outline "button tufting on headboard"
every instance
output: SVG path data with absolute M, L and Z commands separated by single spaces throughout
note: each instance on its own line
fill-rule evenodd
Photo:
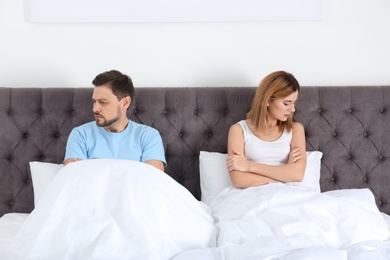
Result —
M 307 150 L 319 150 L 323 152 L 320 184 L 323 191 L 347 188 L 367 188 L 372 191 L 380 210 L 390 213 L 390 141 L 390 114 L 386 112 L 390 104 L 390 86 L 382 87 L 302 87 L 294 119 L 302 123 L 305 128 L 307 141 Z M 89 121 L 93 121 L 91 97 L 93 88 L 0 88 L 0 158 L 0 216 L 8 212 L 30 212 L 33 208 L 33 192 L 28 163 L 35 160 L 57 163 L 62 163 L 67 139 L 72 128 Z M 256 87 L 216 87 L 214 88 L 138 88 L 128 114 L 131 120 L 152 126 L 158 129 L 163 139 L 167 162 L 166 173 L 186 187 L 196 198 L 200 199 L 199 168 L 199 152 L 203 150 L 225 153 L 227 146 L 227 136 L 230 125 L 244 118 L 250 107 Z

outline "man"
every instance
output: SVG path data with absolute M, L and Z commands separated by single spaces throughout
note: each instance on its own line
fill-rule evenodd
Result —
M 116 70 L 112 70 L 98 74 L 92 82 L 95 87 L 93 93 L 92 99 L 95 122 L 90 122 L 74 128 L 70 134 L 67 143 L 64 165 L 83 159 L 109 158 L 134 160 L 149 164 L 163 171 L 166 164 L 163 145 L 161 137 L 157 130 L 148 126 L 133 122 L 127 118 L 126 112 L 130 106 L 134 96 L 134 87 L 130 77 Z

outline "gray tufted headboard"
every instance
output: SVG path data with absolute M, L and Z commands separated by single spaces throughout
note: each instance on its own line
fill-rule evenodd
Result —
M 321 191 L 346 188 L 368 188 L 373 191 L 377 204 L 381 211 L 390 213 L 390 133 L 390 86 L 364 87 L 302 87 L 294 118 L 303 124 L 306 130 L 308 150 L 318 150 L 323 152 L 321 175 Z M 73 127 L 92 120 L 91 103 L 92 88 L 0 88 L 0 216 L 9 212 L 30 212 L 33 208 L 33 190 L 28 165 L 28 161 L 62 162 L 68 135 Z M 249 109 L 256 87 L 213 87 L 211 88 L 140 88 L 136 90 L 136 96 L 128 113 L 131 119 L 157 128 L 162 136 L 166 152 L 167 164 L 166 172 L 190 191 L 196 198 L 200 200 L 199 167 L 199 150 L 226 152 L 227 135 L 229 127 L 236 122 L 244 118 Z

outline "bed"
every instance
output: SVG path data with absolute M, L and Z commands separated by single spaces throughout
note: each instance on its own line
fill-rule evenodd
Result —
M 322 87 L 302 86 L 294 119 L 302 123 L 306 130 L 308 163 L 304 183 L 266 185 L 260 189 L 237 190 L 231 187 L 224 166 L 228 130 L 231 125 L 244 118 L 250 106 L 256 87 L 214 87 L 136 88 L 136 96 L 127 114 L 131 120 L 155 127 L 162 136 L 167 159 L 166 176 L 157 181 L 155 188 L 159 185 L 168 186 L 175 197 L 186 197 L 182 207 L 194 206 L 183 214 L 190 218 L 189 211 L 197 217 L 186 223 L 181 223 L 175 218 L 163 220 L 175 229 L 175 223 L 186 233 L 177 235 L 175 250 L 166 251 L 163 259 L 235 259 L 239 256 L 248 259 L 309 259 L 320 256 L 336 259 L 386 259 L 390 252 L 389 232 L 390 196 L 390 112 L 390 86 L 356 86 Z M 61 166 L 64 155 L 67 138 L 72 128 L 86 122 L 92 121 L 91 104 L 92 88 L 4 88 L 0 89 L 0 188 L 0 256 L 6 256 L 18 232 L 32 216 L 39 201 L 48 200 L 48 190 L 54 192 L 62 187 L 58 176 L 70 170 Z M 275 234 L 283 231 L 264 223 L 264 219 L 280 216 L 280 210 L 292 212 L 298 208 L 299 213 L 308 216 L 307 212 L 314 212 L 313 218 L 323 217 L 325 213 L 319 213 L 326 203 L 318 193 L 344 202 L 334 211 L 339 212 L 351 207 L 350 214 L 342 217 L 347 222 L 327 223 L 337 232 L 343 232 L 340 236 L 351 236 L 351 231 L 356 239 L 346 244 L 345 240 L 334 244 L 326 239 L 317 241 L 317 228 L 311 233 L 306 232 L 297 239 L 285 240 L 275 239 Z M 270 211 L 254 210 L 265 206 L 254 201 L 244 205 L 252 209 L 240 207 L 235 199 L 247 200 L 262 193 L 270 198 L 275 207 Z M 289 219 L 280 218 L 278 224 L 299 230 L 306 230 L 312 223 L 303 226 L 302 222 L 286 223 Z M 189 224 L 198 222 L 208 236 L 196 236 L 196 227 L 187 231 Z M 290 200 L 274 201 L 278 194 L 291 189 Z M 143 255 L 145 259 L 159 259 L 162 255 L 159 250 L 157 255 Z M 306 195 L 295 198 L 292 194 L 297 190 Z M 185 245 L 176 246 L 183 238 L 187 234 Z M 256 225 L 262 232 L 252 233 Z M 149 204 L 148 211 L 153 212 L 153 204 Z M 104 166 L 108 162 L 99 162 L 94 164 Z M 307 209 L 291 205 L 307 205 Z M 296 233 L 290 233 L 290 238 L 296 238 Z M 358 223 L 370 224 L 361 228 Z M 307 240 L 316 241 L 308 246 Z M 351 217 L 358 221 L 352 225 Z

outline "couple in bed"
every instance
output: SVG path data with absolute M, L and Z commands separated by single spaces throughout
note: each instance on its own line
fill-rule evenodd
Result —
M 283 71 L 277 71 L 264 78 L 256 92 L 253 103 L 246 120 L 241 121 L 231 127 L 228 140 L 228 156 L 227 164 L 233 184 L 236 188 L 244 188 L 261 185 L 271 182 L 294 182 L 303 180 L 306 162 L 304 129 L 301 124 L 292 120 L 298 96 L 300 86 L 294 76 Z M 165 163 L 163 143 L 157 130 L 147 126 L 133 122 L 127 118 L 126 113 L 134 97 L 134 88 L 130 77 L 118 71 L 112 70 L 97 75 L 93 81 L 94 87 L 92 99 L 95 122 L 91 122 L 75 128 L 69 136 L 66 151 L 64 165 L 83 159 L 104 158 L 127 159 L 147 163 L 163 171 Z M 258 152 L 263 149 L 267 152 Z
M 249 209 L 256 203 L 268 197 L 275 202 L 278 191 L 288 189 L 280 183 L 301 182 L 305 174 L 306 157 L 305 136 L 303 126 L 292 119 L 299 92 L 299 84 L 292 74 L 282 71 L 271 73 L 263 79 L 258 88 L 246 120 L 241 121 L 231 127 L 228 136 L 228 155 L 226 164 L 234 187 L 229 187 L 239 194 L 233 198 L 226 192 L 215 199 L 209 209 L 198 202 L 187 190 L 165 174 L 161 174 L 166 164 L 162 140 L 157 129 L 130 121 L 125 114 L 134 97 L 134 88 L 130 77 L 118 71 L 112 70 L 100 74 L 92 81 L 95 86 L 92 97 L 95 120 L 73 129 L 67 143 L 64 167 L 58 174 L 20 231 L 9 253 L 9 259 L 21 258 L 32 259 L 170 259 L 197 259 L 201 258 L 220 259 L 243 259 L 247 258 L 266 259 L 289 254 L 287 248 L 304 248 L 321 245 L 340 247 L 340 243 L 331 244 L 340 237 L 330 236 L 327 209 L 322 209 L 322 216 L 317 214 L 318 206 L 311 202 L 310 197 L 323 204 L 321 194 L 309 193 L 307 216 L 314 214 L 313 218 L 307 220 L 307 224 L 293 227 L 294 231 L 287 238 L 271 237 L 282 229 L 291 228 L 290 223 L 283 223 L 283 216 L 291 220 L 285 213 L 269 212 L 264 216 L 258 210 L 263 206 L 255 206 L 252 210 L 239 212 L 241 208 Z M 281 205 L 291 212 L 302 207 L 302 202 L 296 201 L 288 205 Z M 380 227 L 369 226 L 373 233 L 385 236 Z M 312 219 L 328 224 L 321 232 Z M 271 215 L 272 223 L 265 224 L 266 217 Z M 292 199 L 299 189 L 289 191 Z M 315 227 L 312 235 L 307 228 Z M 252 218 L 256 214 L 262 218 Z M 301 254 L 297 259 L 304 259 Z M 312 239 L 304 239 L 305 235 Z

